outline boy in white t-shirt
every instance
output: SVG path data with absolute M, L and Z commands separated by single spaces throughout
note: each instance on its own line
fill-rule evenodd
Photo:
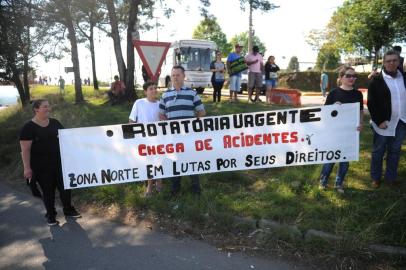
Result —
M 149 81 L 144 83 L 143 87 L 146 98 L 136 100 L 132 108 L 131 112 L 129 116 L 129 122 L 131 123 L 135 122 L 140 123 L 145 123 L 159 121 L 159 110 L 158 93 L 156 85 L 154 82 Z M 162 180 L 148 180 L 147 189 L 144 196 L 148 197 L 152 195 L 152 188 L 155 182 L 157 192 L 160 192 L 162 187 Z

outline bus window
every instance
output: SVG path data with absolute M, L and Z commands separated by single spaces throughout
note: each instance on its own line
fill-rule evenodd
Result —
M 208 71 L 210 70 L 211 54 L 211 50 L 209 49 L 205 49 L 193 48 L 190 47 L 186 48 L 181 48 L 180 51 L 181 54 L 180 59 L 180 63 L 185 69 L 190 70 L 195 70 Z

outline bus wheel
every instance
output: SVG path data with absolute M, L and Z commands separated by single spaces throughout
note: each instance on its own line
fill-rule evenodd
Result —
M 203 94 L 205 88 L 201 87 L 197 88 L 196 87 L 196 92 L 199 94 Z
M 169 77 L 166 77 L 165 82 L 165 87 L 168 88 L 170 87 L 170 83 L 171 81 Z

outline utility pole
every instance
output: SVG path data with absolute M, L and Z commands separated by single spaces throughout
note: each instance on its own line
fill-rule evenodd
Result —
M 250 0 L 249 11 L 249 29 L 248 44 L 248 48 L 247 52 L 250 53 L 252 49 L 253 29 L 252 31 L 253 26 L 252 21 L 252 17 L 253 9 L 251 1 Z
M 159 30 L 159 26 L 158 19 L 161 17 L 152 17 L 155 18 L 156 22 L 156 26 L 155 24 L 156 28 L 156 40 L 158 43 L 159 39 L 159 35 L 158 34 Z

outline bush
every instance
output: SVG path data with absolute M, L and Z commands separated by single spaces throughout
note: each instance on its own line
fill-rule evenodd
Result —
M 306 71 L 304 72 L 288 72 L 279 74 L 279 82 L 278 80 L 279 87 L 283 87 L 293 89 L 298 89 L 301 91 L 319 91 L 320 87 L 320 77 L 321 73 L 314 71 Z M 356 86 L 360 88 L 367 88 L 368 84 L 368 79 L 367 77 L 369 73 L 359 73 L 357 81 Z M 329 85 L 328 89 L 334 89 L 337 85 L 336 83 L 338 75 L 338 72 L 332 71 L 327 72 L 329 80 Z

